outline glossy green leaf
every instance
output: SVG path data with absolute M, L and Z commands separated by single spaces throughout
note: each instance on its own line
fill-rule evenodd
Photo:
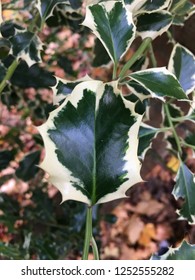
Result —
M 127 7 L 129 11 L 133 12 L 133 14 L 137 14 L 147 12 L 147 13 L 159 11 L 164 9 L 168 7 L 170 3 L 171 0 L 157 0 L 153 1 L 149 0 L 123 0 L 123 1 Z
M 132 15 L 125 7 L 121 2 L 107 1 L 109 2 L 104 2 L 99 4 L 88 6 L 86 12 L 86 16 L 83 25 L 89 27 L 97 37 L 101 41 L 108 53 L 113 62 L 116 64 L 124 54 L 125 54 L 135 37 L 135 27 L 132 19 Z
M 152 259 L 155 260 L 195 260 L 195 245 L 192 245 L 190 244 L 185 240 L 184 239 L 178 248 L 169 248 L 168 252 L 161 256 L 153 256 Z
M 36 0 L 36 7 L 38 10 L 41 16 L 43 21 L 44 21 L 51 16 L 52 16 L 54 8 L 59 4 L 67 3 L 67 0 Z
M 153 40 L 157 37 L 162 35 L 162 34 L 168 30 L 172 22 L 172 15 L 168 12 L 164 11 L 160 11 L 160 12 L 140 14 L 137 18 L 137 31 L 138 35 L 140 35 L 142 39 L 144 39 L 148 37 L 152 38 Z
M 176 76 L 180 83 L 183 89 L 186 93 L 187 94 L 191 93 L 193 91 L 195 87 L 195 56 L 187 49 L 179 44 L 176 44 L 173 49 L 169 62 L 169 64 L 168 69 Z
M 152 141 L 155 137 L 158 132 L 158 129 L 144 124 L 143 123 L 140 127 L 138 137 L 139 137 L 138 154 L 140 156 L 144 156 L 148 149 L 151 147 Z
M 92 79 L 87 75 L 80 79 L 73 81 L 63 79 L 55 77 L 57 81 L 55 86 L 51 88 L 53 89 L 53 104 L 57 104 L 64 100 L 73 90 L 76 86 L 77 85 L 82 82 L 86 81 L 90 81 Z
M 42 49 L 42 44 L 39 38 L 34 33 L 27 31 L 18 31 L 14 36 L 10 38 L 10 41 L 12 45 L 11 53 L 18 59 L 20 58 L 24 59 L 29 66 L 33 65 L 34 63 L 42 61 L 41 60 L 40 52 Z
M 167 96 L 181 100 L 186 100 L 188 99 L 186 95 L 175 76 L 171 73 L 164 67 L 160 68 L 154 68 L 136 72 L 131 74 L 130 78 L 138 83 L 144 87 L 148 91 L 151 93 L 151 97 L 155 97 L 164 100 L 164 97 Z
M 176 183 L 173 190 L 173 194 L 176 199 L 183 198 L 185 201 L 182 207 L 179 211 L 181 218 L 186 219 L 191 223 L 195 223 L 195 198 L 194 200 L 195 194 L 195 177 L 194 175 L 182 161 L 176 177 Z
M 142 12 L 152 13 L 165 9 L 168 7 L 171 1 L 172 0 L 154 0 L 156 1 L 147 0 L 144 4 L 140 9 L 140 12 L 144 13 Z
M 104 84 L 99 81 L 89 81 L 78 84 L 72 92 L 58 108 L 51 113 L 47 122 L 38 128 L 42 136 L 46 151 L 46 155 L 40 167 L 44 169 L 49 175 L 49 180 L 61 191 L 63 201 L 71 199 L 83 202 L 87 204 L 92 205 L 105 202 L 124 197 L 127 190 L 133 185 L 141 180 L 140 173 L 140 163 L 137 156 L 138 136 L 138 132 L 142 116 L 134 113 L 132 103 L 124 99 L 121 93 L 117 88 L 115 83 Z
M 4 150 L 0 151 L 0 171 L 1 171 L 9 166 L 10 160 L 11 162 L 14 158 L 14 154 L 15 155 L 14 151 L 8 150 Z
M 139 9 L 148 1 L 146 0 L 123 0 L 123 1 L 126 6 L 128 10 L 134 14 L 136 14 Z
M 35 177 L 35 176 L 39 169 L 38 169 L 37 165 L 39 164 L 40 158 L 40 151 L 35 151 L 26 155 L 23 160 L 19 162 L 19 166 L 16 170 L 16 176 L 21 179 L 25 181 L 27 181 Z
M 46 70 L 42 67 L 41 67 L 39 63 L 33 64 L 30 68 L 24 60 L 22 60 L 16 69 L 11 79 L 11 83 L 16 86 L 18 86 L 21 88 L 28 88 L 32 87 L 36 89 L 41 88 L 49 88 L 55 85 L 56 84 L 56 80 L 52 73 Z

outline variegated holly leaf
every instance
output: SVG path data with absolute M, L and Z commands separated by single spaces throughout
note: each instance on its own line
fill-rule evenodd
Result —
M 173 24 L 176 25 L 183 26 L 186 19 L 187 20 L 193 13 L 194 15 L 195 10 L 195 8 L 194 10 L 195 5 L 189 1 L 185 0 L 176 0 L 172 1 L 170 6 L 169 9 L 173 16 Z
M 151 95 L 150 91 L 148 91 L 146 87 L 143 86 L 139 83 L 133 80 L 132 80 L 128 82 L 127 86 L 133 94 L 135 94 L 139 99 L 143 101 L 143 100 L 151 97 Z
M 151 95 L 151 97 L 155 97 L 164 100 L 165 95 L 166 96 L 178 99 L 179 100 L 188 100 L 188 99 L 185 93 L 181 87 L 178 81 L 174 75 L 168 71 L 165 67 L 160 67 L 162 68 L 154 68 L 140 71 L 130 74 L 130 78 L 138 83 L 146 89 Z
M 93 80 L 87 75 L 80 79 L 73 81 L 63 79 L 56 77 L 56 79 L 57 81 L 55 86 L 51 88 L 53 89 L 53 104 L 57 104 L 64 100 L 73 90 L 78 84 L 85 81 L 88 81 Z
M 151 13 L 156 12 L 164 9 L 168 7 L 170 3 L 171 0 L 157 0 L 153 1 L 149 0 L 123 0 L 123 1 L 127 6 L 128 10 L 132 12 L 133 14 L 146 13 L 144 12 Z
M 51 16 L 52 16 L 54 8 L 59 4 L 64 4 L 68 2 L 67 0 L 36 0 L 36 5 L 35 5 L 39 12 L 41 16 L 42 20 L 43 21 L 44 21 Z
M 195 86 L 195 56 L 187 49 L 179 44 L 176 44 L 173 49 L 169 62 L 168 68 L 170 72 L 172 72 L 176 76 L 180 83 L 183 89 L 186 93 L 187 94 L 191 93 L 194 90 Z
M 140 12 L 145 13 L 143 12 L 149 13 L 153 13 L 155 12 L 160 11 L 167 8 L 169 5 L 171 1 L 172 0 L 154 0 L 156 1 L 147 0 L 144 4 L 140 9 Z
M 99 81 L 89 81 L 78 84 L 72 92 L 58 108 L 51 113 L 47 122 L 38 128 L 42 136 L 45 145 L 46 155 L 41 166 L 49 175 L 49 180 L 62 192 L 63 201 L 71 199 L 83 202 L 89 205 L 105 202 L 124 197 L 127 189 L 136 183 L 142 181 L 140 174 L 140 163 L 137 156 L 138 136 L 138 132 L 142 116 L 134 113 L 132 109 L 132 103 L 124 99 L 121 93 L 117 88 L 117 83 L 104 84 Z
M 28 65 L 30 66 L 37 62 L 41 61 L 40 51 L 42 50 L 42 44 L 38 36 L 33 33 L 29 31 L 23 30 L 24 31 L 19 30 L 21 31 L 16 31 L 15 35 L 10 38 L 10 41 L 12 45 L 11 50 L 12 55 L 16 57 L 19 59 L 21 58 L 25 60 Z
M 104 2 L 94 5 L 88 6 L 86 12 L 86 16 L 83 25 L 89 27 L 101 42 L 107 51 L 114 64 L 117 64 L 121 57 L 125 54 L 135 37 L 135 26 L 133 22 L 132 15 L 121 2 L 109 1 L 108 2 Z
M 122 0 L 126 6 L 128 10 L 134 14 L 135 15 L 139 10 L 147 1 L 148 0 Z
M 195 260 L 195 245 L 192 245 L 190 244 L 185 240 L 184 239 L 178 248 L 175 248 L 169 247 L 168 253 L 167 251 L 164 255 L 159 256 L 155 255 L 150 259 L 155 260 Z
M 194 175 L 182 161 L 176 177 L 176 183 L 175 185 L 172 193 L 176 199 L 182 198 L 185 200 L 184 203 L 179 211 L 179 215 L 180 215 L 182 219 L 187 219 L 190 223 L 194 223 L 195 221 L 195 198 L 194 200 L 195 194 L 195 177 Z
M 161 12 L 148 13 L 142 14 L 137 17 L 137 23 L 136 28 L 137 26 L 137 32 L 139 36 L 141 36 L 142 39 L 149 37 L 153 40 L 157 37 L 162 35 L 162 34 L 168 30 L 172 22 L 172 16 L 169 12 L 163 11 L 159 11 Z
M 159 131 L 158 129 L 150 126 L 143 123 L 140 127 L 138 137 L 139 137 L 138 154 L 140 156 L 144 156 L 146 153 L 148 149 L 150 149 L 152 142 L 152 141 L 156 136 Z

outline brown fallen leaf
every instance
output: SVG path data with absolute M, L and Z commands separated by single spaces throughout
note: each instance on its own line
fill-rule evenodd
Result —
M 138 241 L 138 243 L 142 246 L 143 246 L 147 247 L 148 245 L 151 241 L 153 238 L 153 240 L 156 239 L 156 230 L 154 224 L 150 223 L 147 223 L 144 227 L 140 235 L 140 237 Z

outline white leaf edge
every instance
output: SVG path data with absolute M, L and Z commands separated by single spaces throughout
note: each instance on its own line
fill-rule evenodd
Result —
M 81 187 L 81 183 L 78 178 L 73 177 L 70 170 L 65 167 L 58 161 L 57 156 L 55 152 L 56 147 L 54 143 L 50 138 L 48 134 L 48 130 L 55 128 L 53 121 L 56 116 L 60 110 L 68 103 L 66 102 L 71 102 L 76 109 L 78 103 L 82 98 L 84 89 L 87 89 L 98 92 L 96 96 L 96 110 L 98 110 L 99 101 L 104 92 L 105 84 L 100 81 L 91 81 L 83 82 L 76 86 L 72 92 L 72 94 L 67 96 L 63 103 L 56 109 L 50 113 L 48 120 L 42 125 L 37 128 L 43 139 L 44 144 L 46 153 L 44 159 L 39 167 L 49 174 L 49 181 L 61 192 L 62 196 L 62 202 L 71 199 L 85 203 L 90 205 L 91 201 L 79 190 L 75 189 L 72 185 L 72 183 L 78 183 Z M 128 135 L 128 143 L 130 143 L 129 147 L 126 152 L 124 159 L 126 162 L 124 169 L 127 173 L 126 177 L 127 181 L 122 184 L 118 189 L 118 190 L 108 194 L 103 197 L 96 202 L 96 204 L 100 203 L 104 203 L 113 200 L 121 198 L 126 197 L 126 191 L 133 185 L 139 182 L 143 181 L 140 174 L 141 164 L 139 160 L 137 155 L 138 141 L 138 133 L 140 124 L 142 119 L 142 115 L 139 115 L 134 112 L 134 104 L 128 101 L 123 97 L 121 92 L 117 89 L 117 81 L 113 82 L 107 84 L 113 85 L 116 95 L 120 94 L 123 100 L 125 107 L 129 109 L 132 114 L 137 118 L 137 121 L 133 124 L 129 130 Z M 56 174 L 60 174 L 57 177 Z
M 163 73 L 165 75 L 171 76 L 176 80 L 177 80 L 176 76 L 172 73 L 165 68 L 167 67 L 160 67 L 156 68 L 151 68 L 144 70 L 138 71 L 134 73 L 131 74 L 148 73 Z M 148 88 L 141 82 L 137 79 L 133 77 L 132 76 L 130 73 L 129 77 L 133 80 L 137 82 L 141 85 L 147 90 L 151 93 L 151 97 L 159 99 L 163 101 L 164 102 L 165 102 L 165 98 L 161 96 L 159 96 L 154 92 Z
M 137 90 L 135 90 L 135 88 L 128 84 L 126 84 L 127 87 L 131 92 L 132 93 L 139 98 L 139 99 L 142 103 L 145 99 L 153 97 L 150 95 L 152 94 L 146 95 L 143 94 Z M 145 86 L 143 87 L 146 89 L 147 89 Z M 139 84 L 140 86 L 140 83 Z
M 38 61 L 33 60 L 29 57 L 31 56 L 23 50 L 21 52 L 17 54 L 17 60 L 21 59 L 25 60 L 25 61 L 28 65 L 30 67 L 36 63 L 38 62 Z M 37 35 L 33 35 L 36 37 L 33 37 L 37 40 L 36 44 L 37 48 L 37 54 L 38 58 L 39 58 L 39 62 L 42 62 L 42 60 L 41 56 L 40 51 L 43 50 L 43 45 L 44 45 L 41 41 L 39 37 Z M 24 30 L 20 30 L 15 28 L 15 32 L 16 32 L 14 36 L 20 33 L 24 33 L 29 31 L 25 29 Z M 10 54 L 14 55 L 13 54 L 13 51 L 11 47 Z
M 37 8 L 41 16 L 41 19 L 43 17 L 42 13 L 41 4 L 41 0 L 36 0 L 35 8 Z M 45 20 L 49 18 L 51 15 L 52 17 L 53 11 L 56 5 L 61 4 L 63 4 L 61 3 L 56 3 L 53 7 L 53 8 L 50 13 L 51 14 L 48 14 L 45 18 Z M 65 1 L 63 3 L 67 3 L 67 0 L 63 0 Z
M 182 246 L 184 241 L 190 246 L 192 247 L 194 246 L 190 244 L 184 239 L 178 247 L 174 248 L 172 246 L 168 247 L 169 250 L 164 254 L 159 256 L 160 260 L 167 260 L 168 257 L 174 254 L 178 251 L 179 251 Z
M 121 92 L 117 87 L 118 82 L 116 80 L 115 82 L 107 83 L 111 85 L 112 85 L 116 94 L 120 95 L 123 101 L 126 108 L 129 109 L 132 114 L 136 117 L 136 121 L 131 127 L 129 130 L 128 135 L 128 148 L 125 155 L 124 159 L 126 163 L 123 170 L 127 172 L 127 174 L 124 178 L 128 180 L 121 185 L 120 185 L 117 191 L 108 194 L 103 197 L 99 200 L 98 199 L 97 204 L 111 201 L 122 198 L 127 198 L 128 196 L 126 194 L 127 190 L 134 185 L 143 181 L 140 174 L 141 167 L 141 163 L 139 159 L 137 154 L 138 148 L 138 135 L 139 129 L 143 116 L 136 113 L 135 114 L 134 108 L 135 104 L 125 99 Z
M 90 200 L 79 190 L 72 186 L 70 182 L 77 183 L 80 185 L 80 181 L 76 178 L 72 176 L 71 171 L 60 163 L 57 158 L 55 151 L 56 147 L 54 142 L 50 138 L 48 134 L 48 130 L 55 128 L 53 121 L 56 116 L 67 103 L 67 102 L 71 102 L 74 107 L 77 108 L 78 101 L 82 99 L 83 95 L 83 90 L 87 88 L 88 90 L 96 91 L 102 82 L 98 81 L 91 81 L 89 82 L 83 82 L 76 86 L 71 95 L 68 95 L 64 101 L 58 108 L 51 112 L 47 121 L 42 125 L 37 128 L 42 137 L 44 144 L 46 153 L 44 159 L 39 167 L 49 174 L 49 181 L 61 192 L 62 196 L 62 202 L 67 200 L 72 199 L 83 202 L 83 203 L 90 204 Z M 58 174 L 58 176 L 55 175 Z
M 144 13 L 152 13 L 164 10 L 165 9 L 168 7 L 171 1 L 172 0 L 165 0 L 164 4 L 159 7 L 159 8 L 151 10 L 152 11 L 145 10 L 143 6 L 143 10 L 142 7 L 139 11 L 138 10 L 139 14 Z
M 150 129 L 154 131 L 155 131 L 154 137 L 152 138 L 155 138 L 160 131 L 158 130 L 160 129 L 151 126 L 142 122 L 140 126 L 141 129 L 141 127 L 145 128 Z M 144 158 L 147 152 L 152 146 L 152 140 L 150 144 L 142 153 L 141 156 L 144 160 Z
M 100 40 L 107 52 L 113 62 L 114 63 L 115 63 L 114 58 L 110 52 L 107 46 L 99 33 L 96 29 L 96 27 L 95 23 L 93 19 L 94 18 L 89 8 L 89 6 L 87 6 L 86 11 L 86 13 L 84 21 L 83 20 L 82 25 L 87 27 L 91 29 L 94 35 Z M 122 55 L 121 55 L 120 59 L 125 55 L 133 41 L 134 41 L 136 33 L 136 27 L 134 24 L 132 15 L 131 11 L 130 13 L 124 4 L 123 6 L 126 11 L 127 17 L 126 17 L 130 27 L 132 24 L 133 29 L 132 30 L 133 34 L 131 38 L 127 41 L 127 45 L 126 49 Z M 112 10 L 114 6 L 117 2 L 115 1 L 110 1 L 106 2 L 99 3 L 96 5 L 99 5 L 105 8 L 105 9 L 108 13 Z M 123 4 L 122 1 L 121 3 Z
M 185 47 L 178 43 L 174 46 L 174 47 L 171 53 L 171 54 L 168 65 L 168 70 L 172 73 L 174 74 L 174 62 L 173 58 L 176 52 L 177 47 L 179 47 L 185 50 L 185 52 L 191 56 L 194 60 L 194 64 L 195 62 L 195 57 L 193 53 L 191 52 Z M 194 86 L 187 90 L 186 93 L 188 96 L 195 88 L 195 82 L 194 82 Z M 195 81 L 195 72 L 193 76 L 194 81 Z
M 189 224 L 194 225 L 195 225 L 195 215 L 191 215 L 192 222 L 191 222 L 185 217 L 181 215 L 180 210 L 181 209 L 177 209 L 176 212 L 179 216 L 178 220 L 183 220 L 181 221 L 185 220 L 185 221 L 187 220 Z M 195 176 L 187 166 L 181 162 L 180 161 L 180 166 L 174 180 L 176 183 L 177 178 L 178 178 L 182 168 L 182 163 L 184 166 L 185 167 L 186 167 L 188 171 L 191 175 L 193 179 L 194 184 L 195 182 Z M 172 194 L 177 201 L 179 198 L 175 193 L 175 188 L 173 188 Z
M 122 0 L 122 1 L 126 7 L 127 7 L 128 11 L 133 13 L 134 16 L 138 10 L 139 12 L 139 9 L 148 1 L 146 0 L 134 0 L 131 4 L 127 4 L 126 5 L 125 0 Z
M 85 76 L 79 79 L 73 81 L 60 78 L 55 76 L 56 80 L 56 82 L 55 86 L 51 87 L 51 88 L 53 92 L 53 104 L 56 105 L 58 104 L 69 95 L 68 93 L 66 96 L 62 93 L 57 94 L 57 86 L 59 82 L 62 82 L 64 84 L 70 83 L 74 83 L 88 81 L 93 81 L 93 79 L 92 79 L 87 75 L 85 75 Z
M 141 37 L 143 41 L 146 38 L 150 37 L 153 40 L 157 38 L 157 37 L 162 35 L 162 34 L 168 30 L 172 23 L 172 21 L 170 21 L 170 23 L 162 28 L 158 31 L 153 30 L 141 31 L 142 32 L 137 31 L 137 35 Z M 165 11 L 161 11 L 159 12 L 156 13 L 171 15 L 169 12 Z

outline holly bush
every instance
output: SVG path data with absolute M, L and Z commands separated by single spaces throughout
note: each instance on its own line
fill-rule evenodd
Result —
M 0 219 L 5 231 L 9 232 L 0 244 L 1 255 L 5 258 L 42 258 L 71 258 L 82 254 L 82 259 L 88 259 L 90 245 L 95 259 L 99 259 L 98 247 L 100 246 L 98 205 L 118 199 L 127 197 L 126 191 L 136 184 L 143 181 L 140 172 L 146 153 L 151 147 L 151 143 L 159 134 L 163 134 L 167 150 L 178 159 L 179 165 L 172 193 L 176 200 L 182 200 L 182 204 L 178 212 L 178 219 L 186 220 L 190 224 L 194 224 L 195 206 L 195 189 L 194 174 L 187 165 L 186 149 L 195 150 L 194 131 L 187 126 L 184 135 L 179 135 L 179 127 L 188 121 L 192 126 L 195 120 L 194 101 L 195 77 L 195 58 L 192 52 L 175 40 L 173 26 L 184 25 L 186 20 L 191 17 L 195 9 L 191 2 L 184 0 L 173 1 L 169 0 L 150 1 L 146 0 L 96 1 L 52 0 L 16 1 L 1 1 L 0 74 L 1 116 L 2 128 L 0 162 L 2 190 L 6 182 L 15 189 L 11 196 L 2 191 L 0 197 L 1 212 Z M 167 34 L 172 48 L 168 64 L 159 68 L 155 55 L 154 40 L 163 34 Z M 194 259 L 195 248 L 184 240 L 177 249 L 168 251 L 164 256 L 152 256 L 159 259 Z M 153 100 L 159 100 L 161 121 L 157 128 L 150 125 L 150 112 Z M 91 66 L 111 69 L 112 73 L 98 78 L 89 76 Z M 58 205 L 60 200 L 52 185 L 61 192 L 63 205 Z M 96 39 L 94 45 L 90 44 L 91 32 Z M 7 21 L 5 12 L 12 12 Z M 126 57 L 131 49 L 131 56 Z M 70 79 L 64 77 L 65 72 Z

